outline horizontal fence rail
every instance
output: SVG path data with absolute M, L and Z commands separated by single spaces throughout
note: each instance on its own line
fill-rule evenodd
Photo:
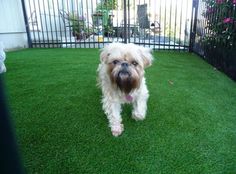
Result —
M 78 48 L 98 48 L 102 47 L 106 44 L 112 42 L 134 43 L 150 47 L 154 49 L 188 50 L 190 42 L 190 33 L 192 5 L 192 1 L 188 0 L 167 0 L 163 1 L 159 0 L 78 0 L 24 0 L 26 11 L 32 47 L 49 47 Z

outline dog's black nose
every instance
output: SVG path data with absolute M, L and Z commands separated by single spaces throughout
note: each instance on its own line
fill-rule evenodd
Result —
M 123 62 L 121 65 L 121 66 L 126 67 L 128 67 L 128 63 L 127 62 Z

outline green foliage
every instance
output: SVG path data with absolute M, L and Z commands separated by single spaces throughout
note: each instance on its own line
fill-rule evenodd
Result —
M 91 32 L 88 28 L 86 24 L 86 19 L 82 16 L 80 16 L 76 13 L 71 13 L 69 16 L 70 26 L 71 24 L 73 35 L 79 39 L 85 39 Z
M 96 11 L 101 10 L 105 10 L 103 9 L 108 10 L 113 10 L 117 9 L 118 6 L 117 1 L 118 0 L 101 0 L 100 4 L 99 2 L 96 8 Z
M 109 35 L 113 33 L 112 22 L 112 14 L 109 12 L 112 10 L 114 10 L 118 8 L 117 0 L 101 0 L 100 4 L 99 2 L 96 8 L 96 16 L 93 16 L 93 19 L 96 24 L 96 20 L 101 19 L 103 27 L 103 34 L 108 35 Z M 97 25 L 96 27 L 98 27 Z
M 81 17 L 74 13 L 73 13 L 69 15 L 69 20 L 71 23 L 71 25 L 73 32 L 78 33 L 79 33 L 83 30 L 86 25 L 85 24 L 85 19 L 82 17 Z
M 203 0 L 204 3 L 205 1 L 206 9 L 202 15 L 206 18 L 207 22 L 206 30 L 207 28 L 209 31 L 209 35 L 205 36 L 204 41 L 209 44 L 220 42 L 222 46 L 226 46 L 235 47 L 236 45 L 236 0 Z

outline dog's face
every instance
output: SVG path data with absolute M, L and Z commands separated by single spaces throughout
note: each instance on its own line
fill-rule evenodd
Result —
M 112 43 L 104 48 L 100 54 L 100 58 L 101 62 L 105 65 L 106 71 L 108 73 L 111 82 L 114 87 L 119 89 L 123 92 L 127 94 L 131 92 L 133 90 L 139 87 L 144 75 L 144 68 L 145 68 L 151 65 L 152 61 L 151 49 L 146 48 L 131 44 Z

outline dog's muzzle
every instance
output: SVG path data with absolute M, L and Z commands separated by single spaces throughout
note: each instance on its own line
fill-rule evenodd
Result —
M 123 70 L 119 71 L 118 76 L 117 78 L 121 80 L 123 80 L 130 77 L 131 76 L 130 72 L 125 69 L 121 69 Z
M 124 68 L 126 68 L 130 65 L 126 62 L 122 62 L 124 63 L 121 63 L 121 66 Z
M 119 88 L 126 93 L 129 93 L 132 89 L 132 84 L 133 80 L 132 79 L 131 74 L 128 70 L 128 65 L 122 65 L 122 69 L 119 72 L 116 79 L 116 82 Z
M 129 64 L 127 62 L 123 62 L 122 64 L 121 62 L 121 69 L 118 74 L 118 78 L 121 78 L 121 80 L 124 79 L 129 78 L 131 75 L 128 69 Z

